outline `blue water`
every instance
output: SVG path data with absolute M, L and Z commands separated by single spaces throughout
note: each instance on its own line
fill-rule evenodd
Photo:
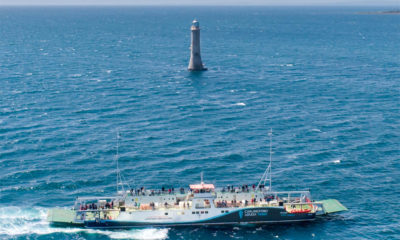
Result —
M 400 15 L 364 15 L 357 12 L 386 9 L 347 8 L 209 7 L 169 7 L 17 8 L 1 7 L 0 16 L 0 239 L 305 239 L 400 239 L 399 200 L 400 196 Z M 220 186 L 228 184 L 251 184 L 258 181 L 267 165 L 269 128 L 273 128 L 273 187 L 277 190 L 291 190 L 310 189 L 315 199 L 336 198 L 348 207 L 349 211 L 315 223 L 254 228 L 149 228 L 124 231 L 108 231 L 50 228 L 45 220 L 46 209 L 57 206 L 71 206 L 76 196 L 115 194 L 115 159 L 117 130 L 121 134 L 120 163 L 123 174 L 131 186 L 160 187 L 164 185 L 184 186 L 199 181 L 200 172 L 204 171 L 205 180 Z M 189 57 L 190 24 L 195 17 L 201 22 L 202 58 L 210 71 L 199 73 L 186 72 Z

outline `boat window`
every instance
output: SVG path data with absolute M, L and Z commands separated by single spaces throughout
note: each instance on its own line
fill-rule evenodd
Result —
M 204 211 L 201 211 L 201 214 L 204 214 Z
M 227 210 L 224 212 L 228 213 L 230 211 Z
M 205 211 L 206 214 L 208 214 L 208 211 Z
M 223 209 L 221 212 L 222 213 L 224 213 Z
M 196 214 L 199 214 L 199 211 L 196 211 Z
M 192 214 L 195 214 L 195 212 L 192 212 Z
M 165 215 L 168 215 L 167 211 L 166 213 L 165 211 Z

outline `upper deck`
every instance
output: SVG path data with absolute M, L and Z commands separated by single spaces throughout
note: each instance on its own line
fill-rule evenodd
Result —
M 282 207 L 288 204 L 305 204 L 311 202 L 311 196 L 309 191 L 299 191 L 273 192 L 264 187 L 256 188 L 252 186 L 244 185 L 238 187 L 230 186 L 220 188 L 216 188 L 211 184 L 197 184 L 191 185 L 188 189 L 180 188 L 177 191 L 173 188 L 149 189 L 141 188 L 136 190 L 132 189 L 114 197 L 92 198 L 78 198 L 74 207 L 75 210 L 87 211 L 101 209 L 119 209 L 122 211 L 134 211 L 178 209 L 222 208 L 257 207 Z

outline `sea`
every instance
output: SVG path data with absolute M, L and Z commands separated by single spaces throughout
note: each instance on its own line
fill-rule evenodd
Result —
M 0 9 L 0 239 L 75 239 L 378 239 L 400 239 L 400 15 L 374 13 L 392 8 L 385 7 L 205 7 L 4 7 Z M 127 230 L 98 230 L 51 227 L 46 220 L 47 210 L 53 207 L 71 207 L 78 196 L 113 196 L 116 192 L 116 158 L 119 143 L 119 167 L 127 185 L 133 188 L 145 187 L 158 189 L 164 186 L 184 187 L 200 181 L 200 173 L 204 172 L 204 181 L 218 186 L 256 184 L 269 164 L 269 144 L 272 148 L 272 190 L 310 190 L 314 199 L 337 199 L 350 210 L 306 224 L 216 227 L 160 228 L 151 227 Z M 193 19 L 198 19 L 201 29 L 201 53 L 208 72 L 187 72 L 190 53 L 190 27 Z M 272 130 L 271 142 L 268 134 Z

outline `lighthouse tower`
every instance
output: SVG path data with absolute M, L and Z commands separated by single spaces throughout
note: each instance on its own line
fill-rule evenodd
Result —
M 189 71 L 203 71 L 208 69 L 204 67 L 204 66 L 201 59 L 200 48 L 200 30 L 199 23 L 196 19 L 192 21 L 191 32 L 191 48 L 190 46 L 191 51 L 190 60 L 188 68 Z

